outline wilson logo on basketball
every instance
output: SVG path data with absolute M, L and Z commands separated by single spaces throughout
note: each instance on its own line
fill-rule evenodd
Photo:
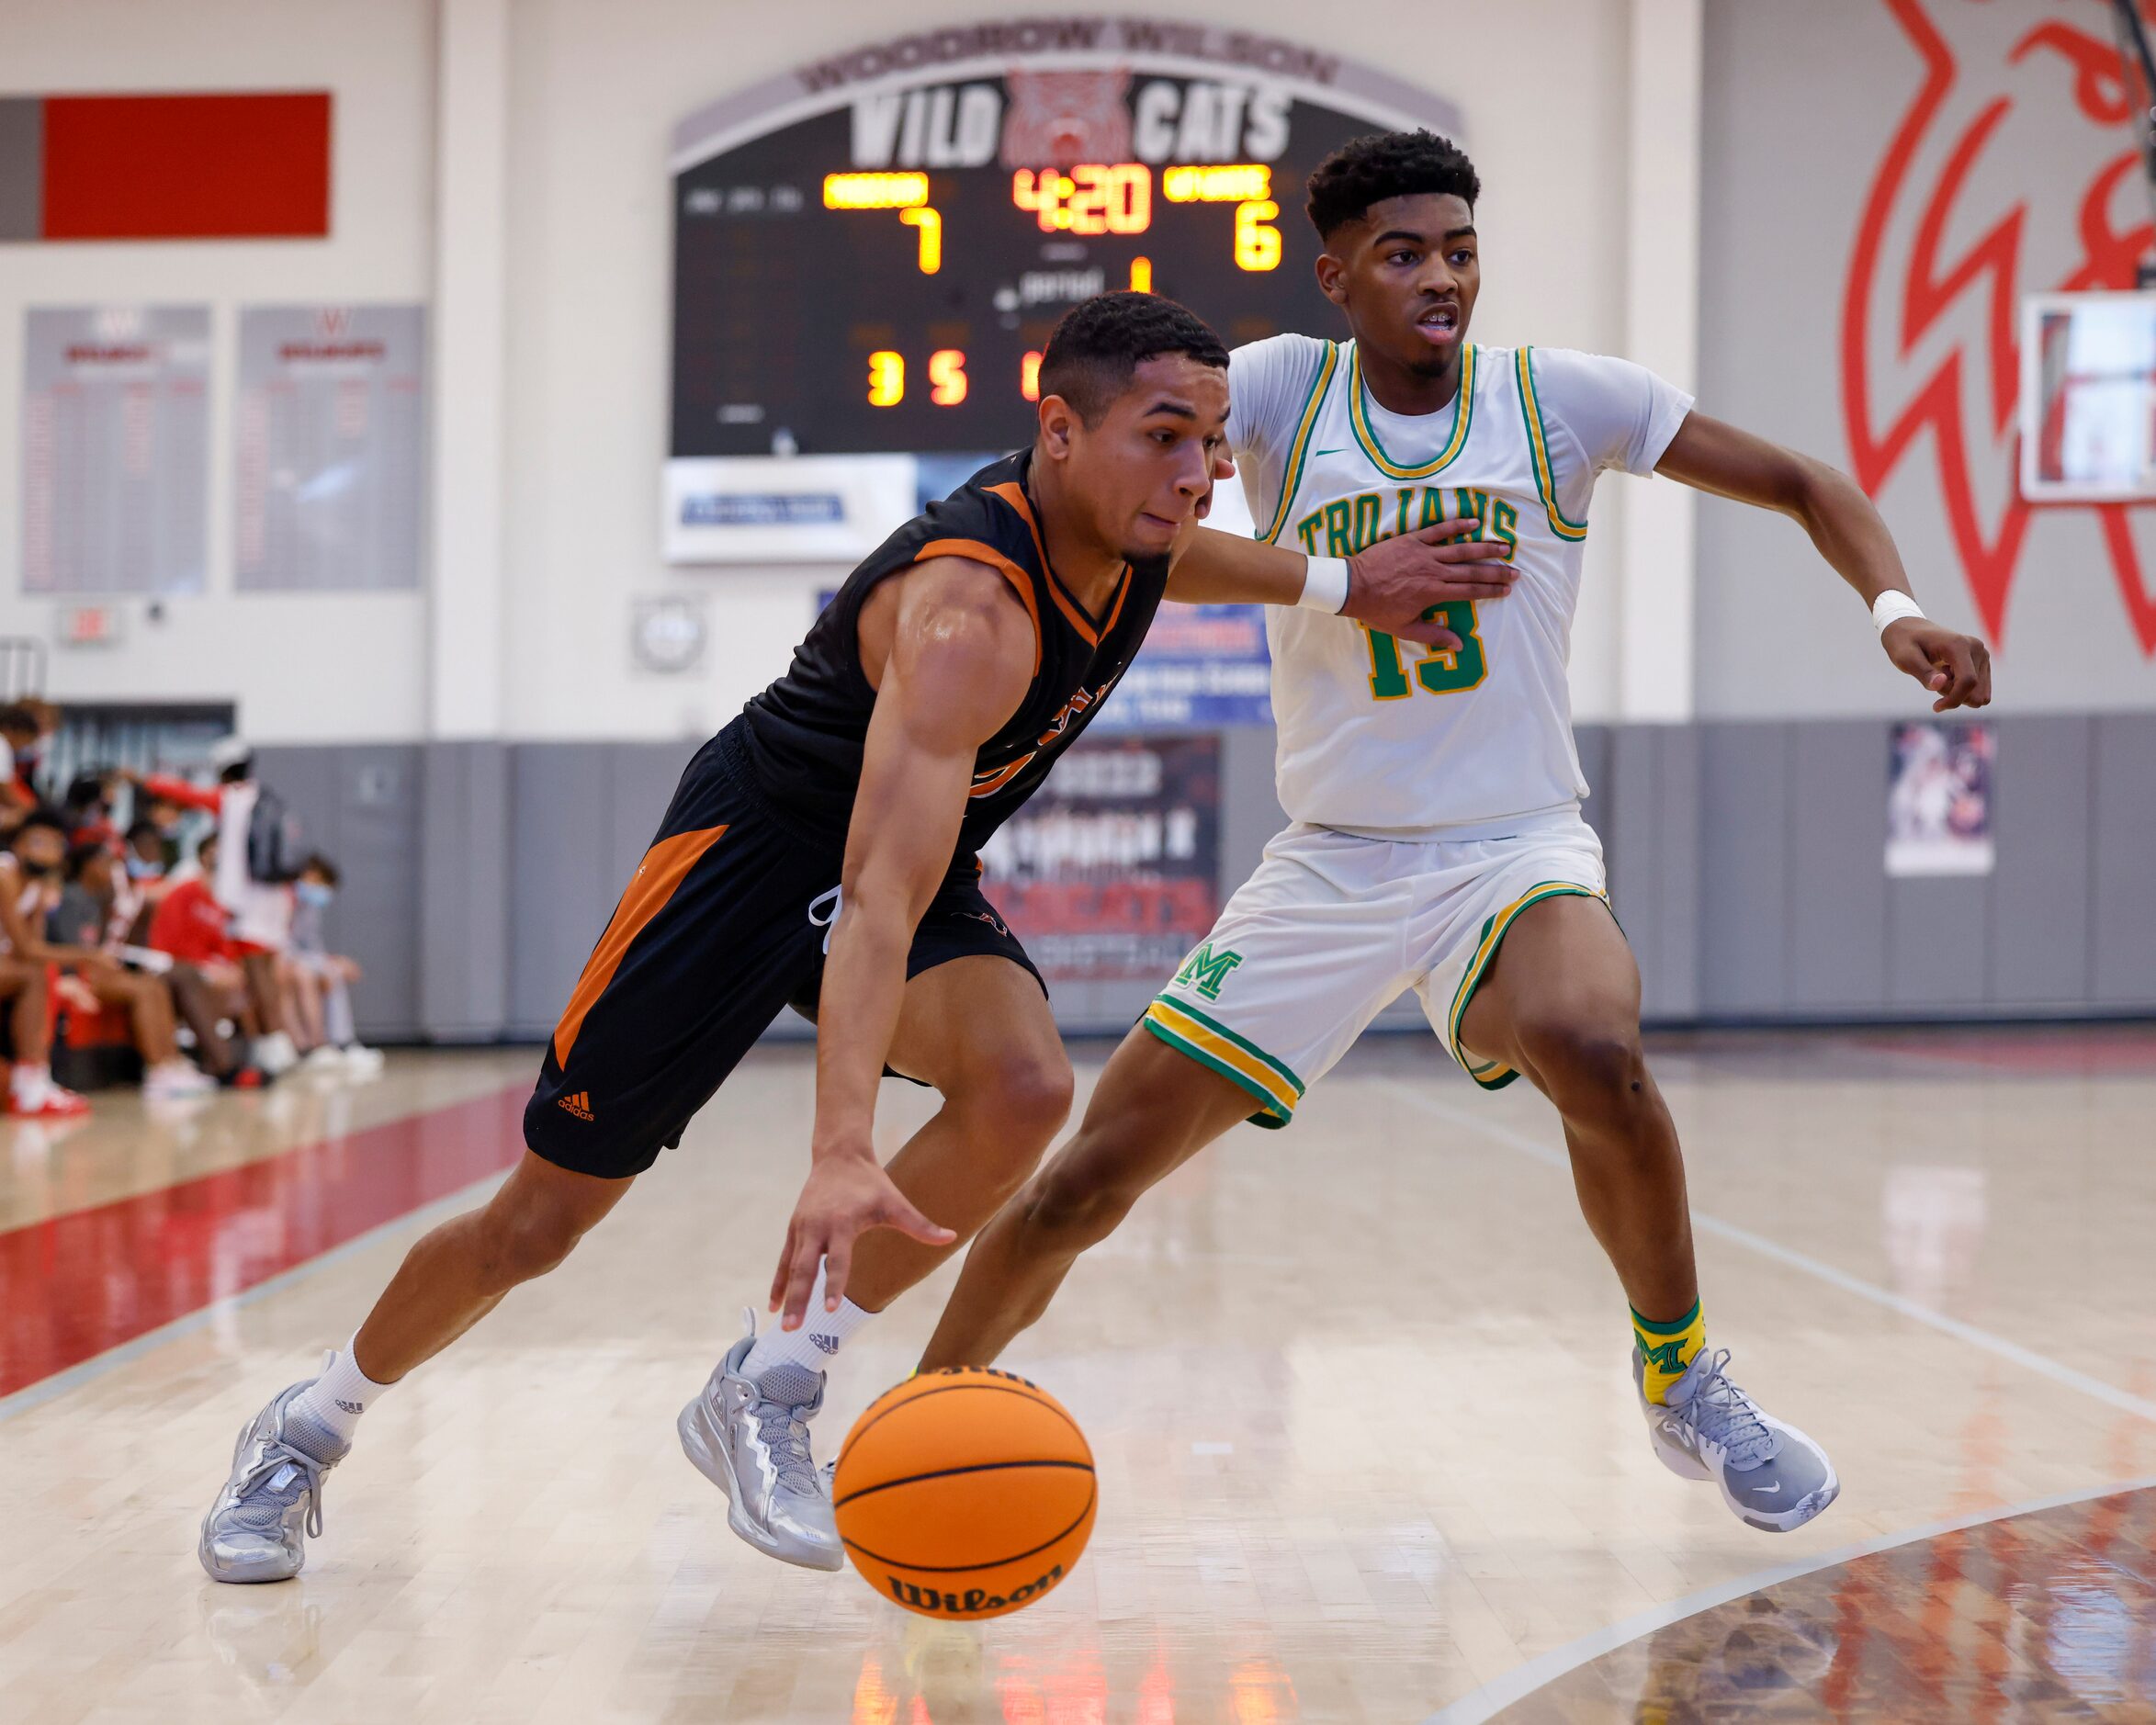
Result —
M 580 1092 L 559 1099 L 559 1107 L 580 1119 L 589 1122 L 594 1119 L 588 1092 Z
M 1060 1563 L 1034 1580 L 999 1596 L 979 1588 L 968 1589 L 963 1594 L 920 1586 L 889 1575 L 885 1578 L 896 1602 L 916 1611 L 948 1616 L 1002 1612 L 1023 1604 L 1056 1584 L 1064 1576 Z

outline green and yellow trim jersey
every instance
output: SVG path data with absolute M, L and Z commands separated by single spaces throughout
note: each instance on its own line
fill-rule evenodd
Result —
M 1350 557 L 1377 540 L 1465 516 L 1522 574 L 1505 599 L 1445 608 L 1461 650 L 1438 654 L 1342 618 L 1296 609 L 1269 612 L 1280 798 L 1292 819 L 1388 839 L 1473 829 L 1574 805 L 1587 793 L 1573 744 L 1567 662 L 1595 479 L 1609 468 L 1650 475 L 1692 406 L 1690 397 L 1629 362 L 1565 350 L 1464 346 L 1454 399 L 1428 415 L 1392 413 L 1374 397 L 1355 344 L 1284 335 L 1237 349 L 1231 357 L 1229 435 L 1259 536 L 1320 556 Z

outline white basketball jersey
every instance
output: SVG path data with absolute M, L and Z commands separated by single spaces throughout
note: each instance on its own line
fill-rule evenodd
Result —
M 1574 808 L 1586 792 L 1573 742 L 1567 663 L 1594 477 L 1607 466 L 1650 473 L 1692 404 L 1689 398 L 1630 363 L 1563 351 L 1468 346 L 1452 406 L 1428 416 L 1394 415 L 1374 401 L 1361 376 L 1354 344 L 1283 335 L 1237 350 L 1232 357 L 1230 434 L 1259 536 L 1322 556 L 1347 557 L 1376 540 L 1454 516 L 1478 516 L 1483 538 L 1503 543 L 1521 575 L 1505 598 L 1447 605 L 1447 624 L 1464 647 L 1445 654 L 1310 609 L 1269 609 L 1279 797 L 1293 820 L 1384 837 L 1472 827 Z

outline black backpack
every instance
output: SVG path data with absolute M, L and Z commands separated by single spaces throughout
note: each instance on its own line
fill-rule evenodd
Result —
M 297 828 L 282 798 L 266 785 L 259 786 L 246 837 L 247 869 L 251 880 L 266 885 L 284 885 L 295 880 L 299 873 Z

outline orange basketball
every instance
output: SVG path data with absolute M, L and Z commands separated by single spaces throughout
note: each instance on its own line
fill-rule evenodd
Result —
M 887 1392 L 862 1414 L 844 1443 L 831 1487 L 838 1530 L 857 1570 L 886 1599 L 922 1615 L 966 1620 L 998 1617 L 1029 1605 L 1063 1581 L 1084 1550 L 1097 1506 L 1093 1462 L 1086 1439 L 1056 1399 L 1022 1379 L 1000 1370 L 957 1368 L 915 1377 Z

